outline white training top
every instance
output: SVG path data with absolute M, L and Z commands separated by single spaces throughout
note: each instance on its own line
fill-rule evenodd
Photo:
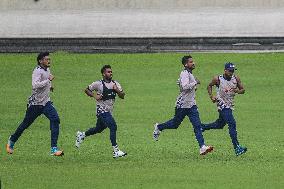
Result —
M 96 100 L 96 109 L 97 115 L 99 115 L 103 113 L 108 112 L 112 113 L 114 105 L 115 99 L 114 97 L 114 99 L 102 100 Z M 102 95 L 103 93 L 103 85 L 102 80 L 101 80 L 91 83 L 88 87 L 88 89 L 92 91 L 96 91 L 97 93 Z M 119 82 L 112 80 L 112 81 L 108 83 L 104 81 L 105 86 L 109 89 L 113 89 L 113 85 L 116 84 L 119 90 L 122 91 L 124 91 L 119 83 Z
M 51 81 L 49 80 L 50 72 L 49 68 L 45 69 L 40 66 L 38 66 L 33 70 L 32 77 L 32 95 L 29 97 L 28 102 L 29 106 L 32 105 L 42 105 L 44 106 L 50 99 L 49 95 L 51 86 Z
M 217 85 L 217 107 L 220 111 L 221 110 L 225 108 L 229 108 L 233 110 L 234 104 L 234 98 L 235 94 L 234 89 L 238 88 L 237 87 L 237 81 L 235 76 L 234 74 L 230 80 L 226 80 L 223 76 L 224 75 L 220 75 L 218 78 L 220 83 L 218 87 Z
M 186 69 L 181 72 L 180 77 L 177 82 L 180 88 L 180 93 L 176 101 L 176 108 L 190 108 L 195 105 L 196 105 L 195 96 L 195 91 L 197 83 L 192 73 Z

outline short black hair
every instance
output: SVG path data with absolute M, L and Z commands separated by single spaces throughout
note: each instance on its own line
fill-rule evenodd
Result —
M 101 69 L 101 74 L 103 74 L 106 69 L 111 69 L 111 66 L 109 65 L 104 65 Z
M 42 52 L 40 53 L 39 53 L 37 57 L 37 61 L 38 65 L 40 64 L 40 60 L 42 60 L 45 56 L 49 56 L 49 52 Z
M 182 61 L 181 61 L 184 66 L 191 57 L 192 59 L 192 56 L 190 55 L 186 56 L 185 55 L 182 59 Z

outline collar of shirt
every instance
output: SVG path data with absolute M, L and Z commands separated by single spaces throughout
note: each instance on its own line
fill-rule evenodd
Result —
M 192 70 L 189 68 L 185 67 L 185 69 L 183 69 L 191 73 L 192 75 Z
M 45 69 L 43 70 L 47 71 L 47 68 L 45 68 L 40 65 L 37 66 L 41 69 Z
M 232 77 L 225 77 L 224 73 L 223 75 L 223 78 L 228 81 L 229 81 L 233 78 L 233 74 Z
M 106 83 L 110 83 L 114 80 L 108 80 L 110 81 L 103 79 L 102 81 Z

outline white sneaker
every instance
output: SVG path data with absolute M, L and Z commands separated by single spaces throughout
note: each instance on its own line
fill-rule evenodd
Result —
M 127 155 L 127 153 L 120 150 L 119 151 L 118 145 L 114 146 L 113 147 L 113 158 L 123 157 Z
M 158 141 L 158 139 L 160 135 L 161 132 L 158 128 L 158 123 L 157 123 L 154 125 L 153 138 L 155 141 Z
M 81 143 L 82 143 L 85 137 L 85 132 L 82 132 L 78 131 L 76 135 L 76 138 L 75 145 L 78 149 L 79 148 Z
M 200 155 L 205 155 L 210 152 L 213 151 L 213 147 L 212 146 L 208 146 L 204 145 L 200 148 Z

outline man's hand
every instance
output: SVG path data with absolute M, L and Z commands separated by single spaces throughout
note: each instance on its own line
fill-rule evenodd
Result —
M 113 86 L 113 90 L 115 90 L 118 94 L 120 91 L 115 83 Z
M 211 96 L 210 98 L 213 103 L 215 103 L 217 100 L 216 96 Z
M 118 88 L 116 84 L 114 82 L 113 87 L 113 89 L 116 90 L 118 90 Z
M 199 80 L 196 78 L 195 79 L 195 80 L 197 84 L 201 84 Z
M 94 96 L 96 100 L 101 100 L 103 96 L 101 94 L 97 94 Z
M 233 91 L 238 94 L 239 94 L 240 90 L 238 88 L 234 88 Z
M 113 90 L 118 94 L 119 98 L 124 99 L 125 94 L 122 90 L 121 92 L 115 83 L 113 86 Z
M 48 79 L 51 81 L 55 78 L 52 74 L 50 74 Z

